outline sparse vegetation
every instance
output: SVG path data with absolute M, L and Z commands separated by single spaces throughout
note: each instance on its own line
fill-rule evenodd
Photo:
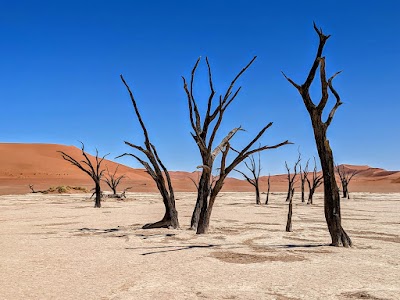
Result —
M 84 193 L 88 193 L 89 191 L 87 188 L 78 186 L 63 186 L 65 185 L 57 186 L 53 186 L 49 188 L 46 190 L 41 190 L 35 191 L 34 189 L 34 185 L 30 183 L 29 188 L 30 188 L 32 193 L 40 193 L 44 194 L 55 193 L 60 193 L 60 194 L 64 193 L 79 192 Z

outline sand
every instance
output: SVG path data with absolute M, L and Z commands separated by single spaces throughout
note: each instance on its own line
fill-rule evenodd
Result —
M 177 193 L 177 204 L 181 226 L 180 230 L 159 229 L 155 230 L 144 230 L 140 227 L 147 222 L 156 221 L 162 216 L 163 208 L 159 195 L 155 193 L 129 193 L 126 201 L 106 200 L 101 209 L 94 209 L 88 194 L 54 195 L 35 194 L 0 196 L 0 270 L 0 299 L 270 299 L 400 299 L 400 236 L 398 231 L 400 223 L 400 194 L 352 193 L 352 199 L 342 202 L 343 225 L 353 240 L 355 246 L 350 249 L 327 246 L 330 240 L 323 217 L 322 194 L 317 194 L 313 206 L 301 204 L 298 193 L 294 199 L 293 232 L 285 233 L 287 207 L 284 193 L 272 193 L 269 206 L 255 206 L 253 193 L 222 193 L 215 203 L 209 235 L 198 235 L 187 229 L 195 199 L 195 193 Z
M 32 144 L 0 143 L 0 195 L 15 194 L 24 194 L 30 192 L 29 185 L 33 184 L 35 190 L 46 190 L 51 187 L 68 185 L 83 187 L 91 189 L 94 185 L 89 176 L 63 159 L 57 151 L 64 151 L 80 161 L 82 156 L 81 150 L 75 147 L 55 144 Z M 367 166 L 355 166 L 345 165 L 346 169 L 362 171 L 354 177 L 349 186 L 349 192 L 373 192 L 377 193 L 400 192 L 400 171 L 388 171 Z M 126 176 L 118 188 L 121 192 L 124 188 L 133 187 L 130 191 L 141 192 L 157 192 L 157 188 L 150 176 L 142 169 L 135 169 L 120 164 L 117 176 L 124 175 Z M 198 181 L 199 173 L 188 172 L 169 170 L 175 191 L 186 192 L 196 191 L 196 189 L 191 179 Z M 227 178 L 224 184 L 223 191 L 248 192 L 253 191 L 253 187 L 243 179 Z M 282 192 L 287 191 L 287 174 L 271 175 L 271 192 Z M 105 160 L 104 165 L 112 174 L 118 165 L 116 161 Z M 267 176 L 260 177 L 260 190 L 267 191 Z M 105 190 L 110 190 L 105 183 L 101 186 Z M 299 181 L 295 186 L 299 192 Z M 192 170 L 196 170 L 194 165 Z M 318 191 L 323 191 L 321 187 Z

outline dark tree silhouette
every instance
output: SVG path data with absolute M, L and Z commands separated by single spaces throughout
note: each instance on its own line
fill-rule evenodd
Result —
M 336 165 L 336 170 L 339 176 L 341 183 L 343 195 L 342 198 L 345 198 L 350 199 L 350 195 L 348 190 L 348 186 L 353 177 L 359 173 L 361 171 L 357 170 L 352 170 L 346 169 L 344 165 Z
M 163 218 L 159 221 L 154 223 L 150 223 L 143 226 L 143 229 L 160 228 L 179 228 L 178 213 L 175 206 L 175 200 L 174 193 L 169 173 L 167 169 L 162 162 L 156 150 L 156 148 L 150 141 L 148 133 L 139 111 L 135 100 L 130 88 L 124 79 L 122 75 L 119 75 L 128 92 L 136 115 L 142 129 L 144 137 L 144 148 L 126 141 L 124 143 L 147 156 L 148 162 L 144 160 L 135 154 L 129 153 L 125 153 L 117 157 L 120 157 L 128 155 L 133 157 L 144 166 L 148 173 L 154 181 L 162 197 L 165 208 L 165 213 Z
M 236 98 L 241 88 L 240 87 L 233 92 L 235 83 L 257 58 L 255 56 L 236 76 L 231 83 L 225 94 L 220 96 L 218 100 L 215 108 L 213 108 L 215 93 L 210 65 L 206 57 L 210 92 L 207 103 L 207 109 L 205 115 L 201 117 L 193 91 L 195 74 L 200 58 L 196 62 L 192 70 L 189 87 L 186 80 L 182 76 L 184 88 L 188 101 L 190 123 L 193 130 L 192 136 L 198 146 L 202 161 L 201 167 L 202 171 L 198 186 L 198 194 L 196 203 L 191 222 L 191 228 L 196 229 L 198 234 L 207 233 L 211 214 L 216 197 L 220 191 L 227 176 L 236 166 L 252 154 L 269 149 L 277 148 L 289 143 L 288 141 L 283 142 L 272 146 L 263 146 L 255 149 L 251 149 L 254 144 L 259 140 L 264 133 L 272 124 L 271 122 L 263 128 L 261 130 L 251 142 L 240 151 L 234 150 L 237 154 L 229 165 L 226 162 L 229 150 L 231 150 L 230 141 L 237 132 L 243 128 L 239 127 L 235 128 L 228 133 L 216 147 L 214 147 L 215 139 L 227 108 Z M 218 177 L 210 192 L 210 180 L 215 160 L 221 154 Z
M 302 202 L 305 202 L 305 184 L 307 180 L 308 172 L 309 172 L 308 170 L 309 160 L 308 160 L 303 170 L 301 163 L 299 166 L 300 170 L 300 174 L 301 192 L 301 198 Z
M 84 150 L 84 145 L 81 141 L 81 148 L 84 159 L 79 162 L 69 155 L 62 151 L 56 151 L 61 154 L 62 158 L 78 168 L 87 174 L 91 177 L 95 184 L 95 203 L 94 208 L 101 208 L 101 197 L 102 193 L 100 184 L 103 174 L 105 170 L 101 169 L 101 165 L 104 159 L 108 154 L 104 155 L 103 157 L 99 159 L 98 152 L 97 148 L 96 151 L 95 162 L 92 162 L 87 155 Z
M 33 184 L 29 184 L 29 187 L 31 191 L 31 193 L 38 193 L 47 194 L 48 192 L 49 191 L 43 190 L 34 190 L 34 186 Z
M 249 176 L 245 173 L 239 170 L 235 169 L 233 170 L 239 173 L 245 178 L 247 182 L 254 186 L 256 195 L 256 203 L 257 205 L 261 205 L 260 195 L 259 180 L 261 169 L 260 151 L 259 153 L 258 151 L 258 162 L 255 161 L 254 156 L 254 155 L 249 156 L 250 165 L 245 160 L 244 163 L 246 167 L 251 173 L 251 177 Z
M 291 175 L 290 168 L 285 160 L 285 166 L 287 170 L 288 176 L 287 174 L 288 182 L 288 189 L 286 201 L 288 203 L 293 196 L 294 192 L 294 184 L 295 184 L 298 173 L 296 172 L 298 171 L 297 168 L 301 160 L 301 155 L 299 154 L 298 158 L 294 165 L 293 169 L 294 173 L 292 174 Z
M 294 189 L 295 180 L 297 176 L 297 168 L 300 163 L 301 159 L 301 155 L 299 154 L 298 158 L 294 165 L 293 169 L 294 173 L 292 174 L 290 173 L 290 169 L 286 161 L 285 162 L 285 166 L 287 170 L 288 174 L 288 190 L 286 202 L 287 201 L 289 202 L 288 207 L 288 212 L 286 229 L 287 233 L 292 231 L 292 204 L 295 188 Z
M 315 157 L 314 158 L 314 168 L 312 174 L 312 178 L 310 179 L 307 175 L 306 179 L 308 184 L 309 190 L 309 195 L 308 199 L 307 204 L 313 204 L 313 196 L 316 190 L 323 182 L 323 176 L 321 173 L 320 176 L 317 172 L 317 167 Z
M 270 188 L 270 174 L 268 175 L 267 184 L 267 194 L 266 198 L 265 205 L 268 205 L 269 200 Z
M 325 57 L 322 57 L 323 48 L 330 35 L 325 35 L 321 29 L 318 29 L 314 22 L 314 28 L 319 38 L 319 44 L 315 59 L 307 77 L 304 83 L 300 85 L 296 83 L 282 72 L 285 77 L 298 91 L 302 98 L 310 117 L 313 129 L 318 152 L 321 162 L 324 179 L 324 204 L 325 216 L 332 241 L 331 245 L 348 247 L 352 245 L 351 240 L 341 225 L 341 215 L 339 190 L 335 178 L 334 160 L 332 151 L 327 136 L 327 130 L 330 125 L 335 113 L 337 109 L 342 103 L 339 95 L 332 85 L 333 79 L 341 72 L 338 72 L 327 80 L 325 69 Z M 309 91 L 311 85 L 314 80 L 318 66 L 320 70 L 321 91 L 322 95 L 320 101 L 316 105 L 312 100 Z M 330 111 L 326 120 L 322 120 L 324 110 L 327 104 L 329 95 L 329 89 L 336 99 L 336 102 Z
M 292 232 L 292 209 L 293 193 L 289 201 L 288 208 L 288 212 L 286 228 L 286 232 Z M 294 190 L 293 188 L 293 192 L 294 194 Z
M 116 176 L 117 170 L 118 172 L 119 165 L 118 165 L 115 170 L 114 173 L 110 173 L 108 167 L 106 167 L 106 169 L 107 173 L 104 175 L 104 179 L 103 180 L 110 188 L 113 192 L 113 196 L 117 196 L 117 188 L 121 181 L 121 180 L 125 178 L 125 175 Z

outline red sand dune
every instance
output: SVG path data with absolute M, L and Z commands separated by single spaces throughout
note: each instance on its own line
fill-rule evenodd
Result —
M 30 192 L 29 185 L 33 183 L 35 190 L 45 190 L 52 186 L 66 185 L 92 188 L 93 184 L 88 175 L 61 158 L 61 155 L 56 151 L 63 151 L 77 159 L 81 159 L 81 150 L 73 146 L 50 144 L 28 144 L 0 143 L 0 194 L 21 194 Z M 400 172 L 391 171 L 365 166 L 344 165 L 345 169 L 361 171 L 358 175 L 354 177 L 349 188 L 352 191 L 379 192 L 400 192 Z M 127 178 L 121 182 L 120 190 L 126 187 L 133 187 L 130 191 L 145 192 L 151 192 L 156 191 L 156 187 L 148 174 L 142 169 L 134 169 L 120 164 L 117 175 L 125 174 Z M 170 171 L 175 191 L 195 191 L 195 187 L 190 178 L 196 181 L 199 176 L 197 172 L 191 173 L 179 171 Z M 224 191 L 251 191 L 254 189 L 245 181 L 232 178 L 228 178 L 224 185 Z M 287 187 L 286 175 L 271 176 L 271 192 L 286 191 Z M 119 164 L 105 159 L 105 164 L 112 173 Z M 267 177 L 260 178 L 262 191 L 267 189 Z M 108 190 L 107 186 L 103 183 L 103 189 Z

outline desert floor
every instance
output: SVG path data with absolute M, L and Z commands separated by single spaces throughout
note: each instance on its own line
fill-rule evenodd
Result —
M 324 219 L 322 194 L 317 194 L 314 205 L 310 206 L 300 203 L 298 193 L 294 197 L 293 233 L 285 232 L 287 209 L 284 192 L 271 194 L 269 205 L 255 206 L 253 193 L 222 193 L 217 200 L 212 216 L 210 234 L 198 235 L 187 229 L 195 199 L 195 193 L 177 193 L 177 204 L 181 226 L 180 230 L 159 229 L 155 230 L 142 230 L 141 225 L 160 219 L 164 208 L 157 193 L 130 193 L 126 201 L 106 200 L 101 209 L 95 209 L 87 194 L 59 195 L 46 195 L 36 194 L 0 196 L 0 299 L 236 299 L 400 299 L 400 236 L 398 231 L 400 223 L 400 194 L 352 193 L 352 199 L 342 201 L 343 224 L 353 241 L 355 247 L 348 249 L 328 246 L 330 239 Z

